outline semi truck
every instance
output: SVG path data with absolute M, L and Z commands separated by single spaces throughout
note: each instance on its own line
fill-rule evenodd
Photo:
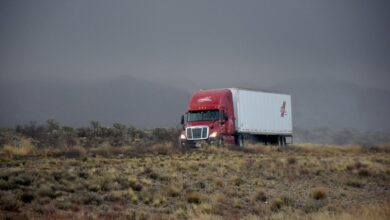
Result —
M 182 132 L 180 136 L 180 144 L 184 147 L 200 147 L 204 143 L 219 145 L 236 145 L 243 147 L 250 142 L 284 146 L 287 144 L 287 138 L 292 143 L 292 115 L 291 96 L 287 94 L 272 93 L 252 90 L 233 88 L 227 88 L 225 89 L 214 89 L 202 90 L 194 92 L 189 100 L 187 112 L 181 118 Z

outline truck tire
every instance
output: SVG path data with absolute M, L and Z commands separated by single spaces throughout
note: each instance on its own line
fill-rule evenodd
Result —
M 245 145 L 244 136 L 243 135 L 239 135 L 238 138 L 238 146 L 240 147 L 244 147 Z
M 282 147 L 286 146 L 286 140 L 285 136 L 278 136 L 278 146 Z
M 217 146 L 219 147 L 223 147 L 224 145 L 223 137 L 221 137 L 218 139 Z

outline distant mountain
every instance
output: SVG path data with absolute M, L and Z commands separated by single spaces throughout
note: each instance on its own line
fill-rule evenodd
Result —
M 185 112 L 187 102 L 190 95 L 188 92 L 154 83 L 136 78 L 126 76 L 107 81 L 103 81 L 92 83 L 73 83 L 49 79 L 45 81 L 25 81 L 21 80 L 12 82 L 4 80 L 0 80 L 0 126 L 13 126 L 16 124 L 24 124 L 31 120 L 43 122 L 49 118 L 53 118 L 62 123 L 74 126 L 86 125 L 92 120 L 97 120 L 105 124 L 109 125 L 114 122 L 118 122 L 139 127 L 172 127 L 177 125 L 180 120 L 180 115 Z
M 294 137 L 293 139 L 294 143 L 306 143 L 329 144 L 345 145 L 352 144 L 359 144 L 365 146 L 369 146 L 381 144 L 386 144 L 390 143 L 390 132 L 375 132 L 358 130 L 349 128 L 350 129 L 320 128 L 313 128 L 309 129 L 295 128 L 294 131 Z
M 323 81 L 311 80 L 287 82 L 273 86 L 268 89 L 279 91 L 292 94 L 293 114 L 293 122 L 295 127 L 304 128 L 352 128 L 370 131 L 383 131 L 390 132 L 389 107 L 390 109 L 390 93 L 386 91 L 370 88 L 361 87 L 354 84 L 329 80 Z
M 13 126 L 17 124 L 26 123 L 31 120 L 42 122 L 49 118 L 53 118 L 62 123 L 76 126 L 85 125 L 92 120 L 97 120 L 109 125 L 113 122 L 117 122 L 142 127 L 172 127 L 177 125 L 181 114 L 185 112 L 190 93 L 171 86 L 130 77 L 121 77 L 110 80 L 88 83 L 82 82 L 74 83 L 49 79 L 45 81 L 23 80 L 14 81 L 0 80 L 0 126 Z M 297 80 L 260 88 L 255 86 L 241 85 L 236 86 L 260 90 L 273 91 L 292 94 L 293 114 L 293 121 L 294 127 L 306 129 L 315 128 L 352 128 L 360 130 L 390 132 L 389 110 L 390 104 L 390 96 L 389 92 L 376 89 L 365 88 L 352 84 L 335 81 Z

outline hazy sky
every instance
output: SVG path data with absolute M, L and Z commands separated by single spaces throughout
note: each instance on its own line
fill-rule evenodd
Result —
M 101 80 L 123 75 L 129 75 L 189 90 L 217 85 L 256 84 L 267 85 L 292 80 L 303 80 L 307 78 L 329 79 L 349 82 L 371 88 L 390 90 L 390 2 L 386 0 L 380 1 L 368 0 L 280 1 L 259 1 L 196 0 L 190 1 L 181 0 L 147 1 L 98 1 L 68 0 L 64 1 L 40 0 L 29 1 L 3 0 L 0 4 L 0 72 L 2 79 L 24 80 L 33 78 L 38 80 L 47 76 L 74 81 L 86 81 Z
M 0 106 L 0 126 L 8 126 L 33 120 L 43 121 L 52 117 L 64 122 L 77 125 L 87 123 L 90 119 L 112 122 L 116 121 L 143 126 L 172 126 L 178 123 L 179 115 L 184 112 L 190 92 L 203 88 L 226 87 L 239 87 L 276 90 L 280 92 L 292 92 L 294 103 L 294 126 L 323 127 L 348 127 L 389 131 L 388 114 L 390 103 L 390 0 L 284 0 L 252 1 L 206 0 L 106 1 L 60 0 L 34 1 L 2 0 L 0 4 Z

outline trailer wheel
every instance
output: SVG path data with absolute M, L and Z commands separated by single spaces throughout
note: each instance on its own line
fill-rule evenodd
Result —
M 277 141 L 279 146 L 282 147 L 286 146 L 286 140 L 285 136 L 279 136 L 277 137 L 278 141 Z

